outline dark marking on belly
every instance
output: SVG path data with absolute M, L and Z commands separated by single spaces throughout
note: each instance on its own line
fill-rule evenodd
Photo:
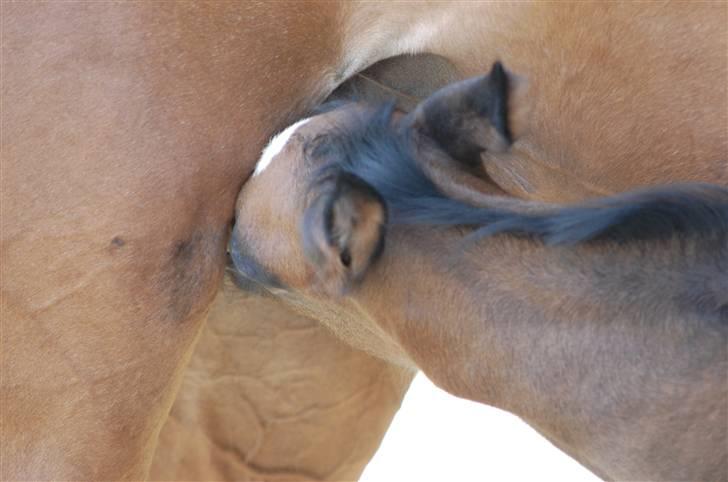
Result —
M 165 264 L 165 268 L 160 275 L 159 284 L 167 299 L 167 315 L 168 319 L 179 322 L 189 319 L 195 313 L 204 311 L 210 304 L 215 294 L 225 266 L 225 242 L 229 228 L 227 224 L 215 228 L 199 229 L 186 238 L 175 241 L 170 247 L 168 260 Z
M 179 262 L 188 262 L 193 255 L 195 248 L 201 248 L 202 236 L 200 233 L 195 233 L 190 239 L 182 240 L 175 243 L 172 256 L 174 261 Z

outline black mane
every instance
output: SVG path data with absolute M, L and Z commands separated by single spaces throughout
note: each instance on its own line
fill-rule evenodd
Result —
M 347 127 L 315 137 L 306 147 L 307 155 L 330 159 L 322 170 L 341 169 L 364 180 L 380 193 L 387 203 L 390 224 L 409 224 L 471 227 L 476 229 L 475 237 L 506 233 L 534 237 L 554 246 L 609 239 L 618 242 L 672 237 L 676 235 L 728 235 L 728 189 L 717 185 L 701 184 L 676 184 L 602 198 L 576 206 L 556 206 L 542 213 L 521 213 L 502 209 L 475 207 L 444 195 L 427 176 L 415 159 L 409 134 L 392 123 L 393 105 L 384 105 L 368 112 Z

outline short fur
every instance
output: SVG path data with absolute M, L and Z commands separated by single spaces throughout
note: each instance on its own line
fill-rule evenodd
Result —
M 2 3 L 3 136 L 1 257 L 3 347 L 1 479 L 144 479 L 179 378 L 220 281 L 225 261 L 225 233 L 233 212 L 234 199 L 269 136 L 325 97 L 342 81 L 380 59 L 415 52 L 432 52 L 450 61 L 462 76 L 480 75 L 497 57 L 531 82 L 528 123 L 511 123 L 514 136 L 523 135 L 508 153 L 489 159 L 489 173 L 505 191 L 546 202 L 575 202 L 590 196 L 680 179 L 727 183 L 725 152 L 728 145 L 726 89 L 726 7 L 720 2 L 615 3 L 423 2 L 272 2 L 191 2 Z M 174 256 L 179 243 L 194 247 L 187 257 Z M 214 479 L 218 474 L 202 473 L 200 478 Z

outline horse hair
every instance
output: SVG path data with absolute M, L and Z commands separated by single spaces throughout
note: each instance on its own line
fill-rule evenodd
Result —
M 390 224 L 463 226 L 475 228 L 474 237 L 482 237 L 505 233 L 531 237 L 552 245 L 570 245 L 590 241 L 611 240 L 617 242 L 669 238 L 675 236 L 717 235 L 722 238 L 728 235 L 728 189 L 717 185 L 695 183 L 674 184 L 605 197 L 574 206 L 553 206 L 536 213 L 523 213 L 504 209 L 476 207 L 449 197 L 441 192 L 423 170 L 414 155 L 413 136 L 405 129 L 397 127 L 392 121 L 393 105 L 385 104 L 368 111 L 352 123 L 320 135 L 307 142 L 305 152 L 308 158 L 327 158 L 327 163 L 317 171 L 319 175 L 340 171 L 359 177 L 379 192 L 387 204 Z

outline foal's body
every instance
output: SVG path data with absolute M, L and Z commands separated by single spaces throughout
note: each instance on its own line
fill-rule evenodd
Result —
M 549 248 L 533 242 L 508 239 L 487 240 L 474 252 L 453 263 L 452 258 L 460 236 L 434 236 L 424 229 L 393 237 L 390 250 L 374 273 L 376 281 L 351 294 L 355 303 L 402 345 L 409 356 L 431 379 L 450 393 L 505 409 L 520 416 L 560 448 L 606 480 L 725 480 L 728 476 L 726 453 L 728 442 L 728 320 L 690 310 L 673 300 L 688 299 L 704 284 L 715 297 L 728 292 L 728 238 L 685 244 L 681 250 L 679 241 L 635 244 L 626 248 L 613 247 Z M 433 280 L 424 285 L 403 280 Z
M 502 408 L 516 414 L 601 477 L 611 480 L 728 480 L 728 256 L 728 190 L 710 186 L 677 187 L 599 201 L 589 207 L 569 209 L 481 195 L 478 208 L 437 193 L 422 168 L 409 159 L 405 140 L 386 130 L 396 130 L 398 121 L 366 114 L 359 119 L 355 105 L 310 119 L 260 176 L 253 178 L 242 190 L 231 250 L 240 275 L 259 282 L 285 301 L 322 321 L 342 338 L 396 364 L 420 368 L 436 383 L 453 394 Z M 448 225 L 479 225 L 492 235 L 476 244 L 462 244 L 470 230 Z M 385 208 L 393 219 L 383 232 Z
M 720 4 L 567 5 L 547 9 L 538 4 L 390 4 L 314 2 L 228 3 L 2 4 L 2 324 L 2 477 L 12 479 L 140 479 L 146 475 L 157 438 L 212 299 L 219 288 L 234 198 L 269 135 L 324 97 L 349 76 L 381 58 L 408 52 L 430 52 L 445 55 L 465 76 L 480 72 L 498 56 L 529 81 L 531 115 L 517 146 L 488 165 L 505 190 L 537 199 L 568 200 L 677 178 L 725 182 L 726 114 L 726 9 Z

